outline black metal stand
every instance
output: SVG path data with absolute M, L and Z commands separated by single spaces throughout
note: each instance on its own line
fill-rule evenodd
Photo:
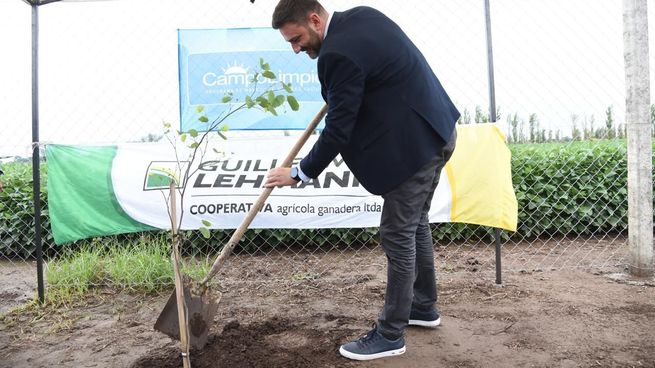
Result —
M 496 270 L 496 285 L 502 285 L 502 280 L 501 249 L 502 246 L 501 241 L 501 231 L 499 228 L 495 228 L 495 248 Z

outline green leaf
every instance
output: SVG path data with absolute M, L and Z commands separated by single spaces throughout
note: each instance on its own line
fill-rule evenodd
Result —
M 209 230 L 205 227 L 200 227 L 199 229 L 204 238 L 208 239 L 210 238 L 210 234 Z
M 274 100 L 273 107 L 278 107 L 282 105 L 286 100 L 286 97 L 283 95 L 277 95 Z
M 266 71 L 270 69 L 270 65 L 269 64 L 265 62 L 263 58 L 260 58 L 260 67 L 261 69 Z
M 196 106 L 196 113 L 202 113 L 204 110 L 204 105 L 200 105 Z
M 268 109 L 269 112 L 275 116 L 279 116 L 278 115 L 274 107 L 270 106 Z
M 227 103 L 231 101 L 232 99 L 232 94 L 230 93 L 227 94 L 222 97 L 222 103 Z
M 164 128 L 168 128 L 167 129 L 171 128 L 171 124 L 167 122 L 164 122 L 163 124 Z
M 270 105 L 269 101 L 265 98 L 262 96 L 260 96 L 256 98 L 256 101 L 259 105 L 260 106 L 266 110 Z
M 250 96 L 246 96 L 245 101 L 247 109 L 248 108 L 252 108 L 255 104 L 255 103 Z
M 299 105 L 299 104 L 295 97 L 291 95 L 288 95 L 286 99 L 290 107 L 293 111 L 298 111 L 300 106 Z
M 181 134 L 180 136 L 180 140 L 183 142 L 185 142 L 187 138 L 187 135 L 185 134 Z
M 272 80 L 276 79 L 276 75 L 272 72 L 270 70 L 266 70 L 262 72 L 262 76 L 264 76 L 264 77 Z
M 270 105 L 274 105 L 275 103 L 275 93 L 273 91 L 269 90 L 267 94 L 267 99 Z
M 288 83 L 281 82 L 284 89 L 287 93 L 293 93 L 291 86 L 291 84 L 286 84 Z
M 198 147 L 199 147 L 199 143 L 198 142 L 194 142 L 188 146 L 190 147 L 188 148 L 194 149 Z
M 207 227 L 211 227 L 212 224 L 210 224 L 212 223 L 206 220 L 203 220 L 201 221 L 204 226 Z
M 203 123 L 206 123 L 210 120 L 206 117 L 208 116 L 203 116 L 205 115 L 201 116 L 198 119 L 199 121 Z
M 188 132 L 190 136 L 194 138 L 198 136 L 198 134 L 197 130 L 193 129 L 190 129 L 189 132 Z

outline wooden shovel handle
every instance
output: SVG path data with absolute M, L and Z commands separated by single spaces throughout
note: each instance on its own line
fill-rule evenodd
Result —
M 227 258 L 231 253 L 233 249 L 240 240 L 252 221 L 259 212 L 267 199 L 274 188 L 265 188 L 251 208 L 243 221 L 233 234 L 216 259 L 206 277 L 200 282 L 200 286 L 204 287 L 215 275 L 225 262 Z M 282 167 L 289 167 L 318 124 L 327 112 L 327 105 L 324 105 L 308 125 L 282 163 Z

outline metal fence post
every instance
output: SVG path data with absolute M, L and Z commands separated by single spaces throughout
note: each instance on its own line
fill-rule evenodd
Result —
M 629 267 L 630 273 L 636 276 L 653 276 L 653 237 L 652 142 L 650 116 L 649 52 L 648 37 L 647 0 L 623 0 L 624 51 L 626 88 L 626 117 L 628 145 L 628 228 L 631 257 Z

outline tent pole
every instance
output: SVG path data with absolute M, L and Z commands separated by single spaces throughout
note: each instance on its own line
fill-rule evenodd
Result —
M 495 280 L 496 285 L 502 285 L 502 265 L 501 260 L 502 262 L 501 251 L 502 247 L 501 238 L 501 230 L 498 228 L 494 228 L 495 248 L 495 258 L 496 278 L 496 282 Z
M 42 231 L 41 217 L 40 178 L 40 158 L 39 135 L 38 87 L 38 35 L 39 31 L 38 12 L 38 4 L 32 4 L 32 162 L 33 184 L 34 210 L 34 244 L 36 249 L 37 267 L 38 298 L 40 303 L 44 303 L 44 289 L 43 260 L 42 241 L 41 237 Z
M 489 89 L 489 121 L 496 124 L 497 118 L 497 112 L 495 96 L 494 68 L 491 30 L 490 7 L 490 0 L 484 0 L 485 23 L 487 50 L 488 77 Z M 502 285 L 501 248 L 502 250 L 501 235 L 500 229 L 494 228 L 495 240 L 496 277 L 496 285 Z
M 489 117 L 491 123 L 495 123 L 497 119 L 497 113 L 495 97 L 495 88 L 494 67 L 493 58 L 492 39 L 491 30 L 490 7 L 489 0 L 484 0 L 485 13 L 485 17 L 487 52 L 488 75 L 489 91 Z

